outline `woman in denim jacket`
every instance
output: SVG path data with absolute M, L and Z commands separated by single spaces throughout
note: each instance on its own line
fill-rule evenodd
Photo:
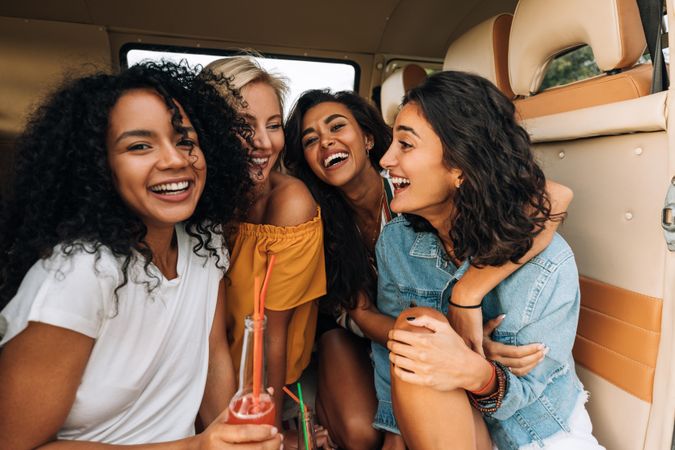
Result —
M 548 247 L 492 290 L 482 302 L 483 316 L 499 326 L 491 335 L 496 342 L 514 345 L 538 343 L 546 346 L 546 358 L 524 377 L 516 377 L 506 366 L 485 358 L 469 349 L 445 319 L 453 286 L 469 267 L 517 262 L 526 254 L 547 220 L 554 219 L 544 187 L 546 182 L 530 151 L 529 137 L 515 121 L 513 104 L 486 79 L 460 72 L 441 72 L 407 94 L 394 127 L 394 141 L 381 161 L 395 185 L 394 211 L 405 214 L 384 227 L 376 248 L 379 272 L 377 305 L 381 312 L 399 318 L 385 348 L 374 343 L 373 348 L 379 406 L 377 419 L 395 430 L 398 426 L 409 448 L 490 448 L 489 441 L 474 418 L 470 402 L 485 417 L 493 443 L 500 449 L 547 448 L 601 449 L 591 434 L 591 424 L 584 406 L 586 396 L 574 370 L 572 352 L 579 312 L 578 274 L 572 251 L 558 234 Z

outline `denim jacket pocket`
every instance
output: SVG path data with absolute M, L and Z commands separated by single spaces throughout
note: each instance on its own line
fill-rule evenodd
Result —
M 408 308 L 417 306 L 424 307 L 428 307 L 439 310 L 442 310 L 442 295 L 443 291 L 439 290 L 433 290 L 399 285 L 399 290 L 401 294 L 399 300 L 400 309 L 399 313 Z

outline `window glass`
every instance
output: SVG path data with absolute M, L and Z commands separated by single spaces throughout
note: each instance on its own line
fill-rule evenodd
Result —
M 344 62 L 340 61 L 312 59 L 302 59 L 278 56 L 268 57 L 254 57 L 263 68 L 273 73 L 285 77 L 289 87 L 288 95 L 284 100 L 284 113 L 286 117 L 298 97 L 306 90 L 328 88 L 333 91 L 346 90 L 357 90 L 359 72 L 357 64 L 350 61 Z M 192 53 L 192 49 L 182 52 L 168 48 L 164 49 L 122 48 L 122 60 L 129 67 L 145 60 L 153 60 L 157 61 L 163 59 L 178 62 L 185 59 L 192 66 L 198 65 L 205 66 L 214 60 L 235 55 L 234 53 L 224 54 Z
M 601 74 L 600 70 L 595 62 L 591 48 L 585 45 L 571 51 L 563 54 L 554 59 L 549 66 L 542 83 L 541 90 L 547 89 L 551 87 L 562 85 L 589 78 Z

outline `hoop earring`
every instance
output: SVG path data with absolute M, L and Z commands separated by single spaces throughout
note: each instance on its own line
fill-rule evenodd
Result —
M 261 181 L 264 180 L 264 177 L 262 169 L 258 169 L 258 171 L 254 173 L 254 177 L 255 177 L 257 181 Z

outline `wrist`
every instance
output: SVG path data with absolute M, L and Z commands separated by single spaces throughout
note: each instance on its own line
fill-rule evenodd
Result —
M 480 292 L 473 292 L 469 289 L 465 288 L 459 283 L 452 289 L 451 299 L 452 303 L 463 306 L 471 306 L 481 304 L 483 297 Z
M 476 356 L 473 362 L 472 369 L 469 373 L 471 374 L 464 387 L 465 390 L 478 393 L 482 395 L 488 394 L 494 391 L 496 383 L 495 382 L 495 368 L 493 364 L 486 359 L 477 354 L 474 353 Z

